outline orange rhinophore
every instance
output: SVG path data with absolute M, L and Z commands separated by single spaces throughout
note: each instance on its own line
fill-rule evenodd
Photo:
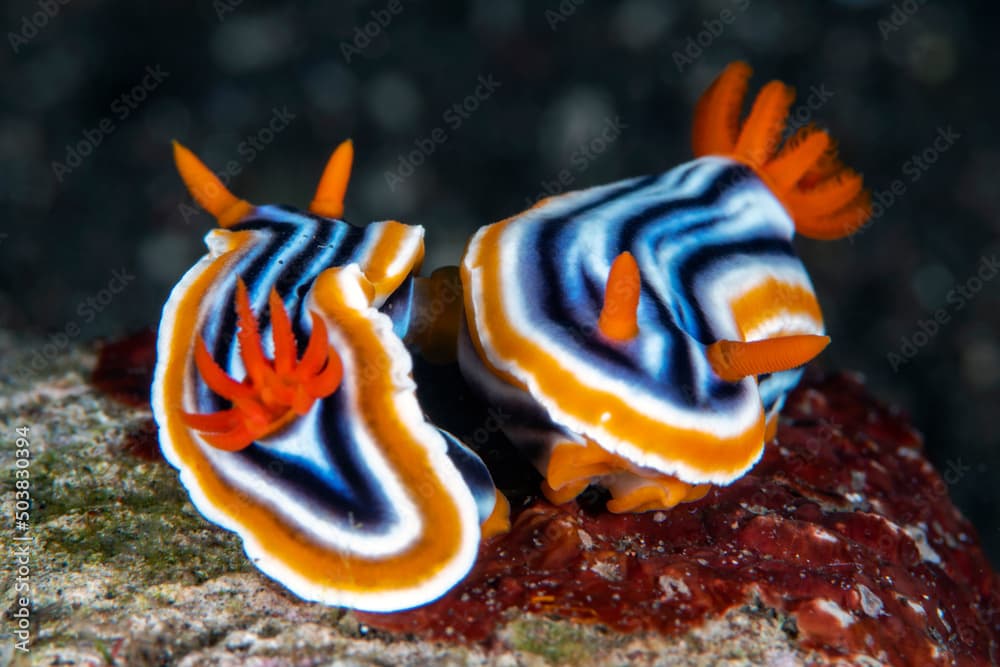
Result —
M 603 306 L 599 319 L 598 325 L 602 333 L 612 339 L 622 341 L 632 339 L 638 334 L 637 315 L 641 284 L 638 266 L 630 253 L 624 252 L 616 258 L 612 264 L 606 286 Z
M 338 218 L 343 217 L 344 201 L 352 167 L 354 154 L 352 141 L 348 140 L 341 143 L 332 154 L 322 175 L 314 198 L 309 207 L 310 211 L 329 218 Z
M 720 340 L 708 346 L 706 352 L 714 371 L 722 379 L 732 383 L 747 377 L 783 371 L 803 365 L 814 358 L 828 345 L 830 340 L 828 336 L 814 335 L 794 335 L 747 342 L 740 341 Z
M 226 228 L 233 225 L 247 214 L 252 208 L 251 204 L 233 195 L 213 172 L 187 148 L 175 141 L 173 145 L 174 157 L 177 168 L 192 197 L 207 211 L 215 217 L 221 227 Z

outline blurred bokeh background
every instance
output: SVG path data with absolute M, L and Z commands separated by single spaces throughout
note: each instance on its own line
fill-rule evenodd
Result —
M 61 354 L 68 341 L 119 335 L 155 322 L 170 288 L 203 251 L 201 239 L 213 220 L 194 208 L 172 166 L 169 140 L 177 138 L 194 150 L 241 195 L 256 202 L 308 203 L 331 148 L 353 136 L 357 154 L 346 217 L 357 223 L 391 217 L 427 227 L 428 268 L 457 262 L 465 240 L 476 227 L 514 213 L 544 195 L 667 169 L 688 159 L 691 109 L 701 91 L 729 60 L 746 59 L 756 68 L 754 87 L 778 77 L 799 89 L 794 123 L 815 122 L 832 130 L 845 162 L 863 172 L 878 201 L 874 223 L 852 240 L 825 243 L 802 240 L 799 245 L 821 298 L 834 343 L 822 357 L 823 367 L 863 372 L 876 394 L 910 412 L 959 507 L 976 523 L 995 563 L 1000 563 L 1000 439 L 996 419 L 1000 403 L 1000 210 L 996 26 L 991 2 L 894 1 L 704 0 L 695 2 L 560 0 L 397 0 L 267 3 L 245 0 L 121 2 L 94 0 L 11 0 L 0 9 L 6 44 L 0 50 L 0 203 L 0 328 L 44 336 L 37 352 L 47 358 Z

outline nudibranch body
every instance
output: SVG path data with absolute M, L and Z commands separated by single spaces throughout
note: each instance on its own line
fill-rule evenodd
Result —
M 661 509 L 702 497 L 713 484 L 726 484 L 746 473 L 760 457 L 788 391 L 799 381 L 802 365 L 826 346 L 822 317 L 809 277 L 791 245 L 795 231 L 818 239 L 848 235 L 865 221 L 869 206 L 859 176 L 842 167 L 833 155 L 829 135 L 807 127 L 780 146 L 792 91 L 776 81 L 766 85 L 741 127 L 739 114 L 750 70 L 738 62 L 727 69 L 703 97 L 696 114 L 694 140 L 696 159 L 661 175 L 638 178 L 549 198 L 522 213 L 479 230 L 467 246 L 462 265 L 467 331 L 460 340 L 459 359 L 467 379 L 512 415 L 505 429 L 545 476 L 543 490 L 554 503 L 568 502 L 593 482 L 610 489 L 609 510 L 619 512 Z
M 205 237 L 209 250 L 174 289 L 165 305 L 158 336 L 152 403 L 164 454 L 177 469 L 195 505 L 209 520 L 238 533 L 253 564 L 303 598 L 372 611 L 399 610 L 432 601 L 452 587 L 472 567 L 482 536 L 505 529 L 506 504 L 479 458 L 460 441 L 424 420 L 410 372 L 412 361 L 402 341 L 414 271 L 423 257 L 423 229 L 388 220 L 356 228 L 339 218 L 353 151 L 347 142 L 334 153 L 309 212 L 282 206 L 253 206 L 231 195 L 208 169 L 183 147 L 175 146 L 177 165 L 194 198 L 218 219 L 220 226 Z

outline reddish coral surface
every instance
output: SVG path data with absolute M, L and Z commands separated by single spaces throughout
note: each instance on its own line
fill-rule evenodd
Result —
M 156 329 L 148 328 L 126 338 L 102 344 L 99 350 L 98 362 L 91 376 L 91 383 L 101 390 L 119 400 L 132 405 L 141 405 L 148 404 L 150 399 L 150 387 L 155 364 L 156 342 Z
M 802 645 L 834 655 L 868 654 L 892 665 L 985 665 L 996 659 L 1000 612 L 999 583 L 979 546 L 974 530 L 949 501 L 945 484 L 924 457 L 920 436 L 897 414 L 874 401 L 855 378 L 844 375 L 806 381 L 790 397 L 777 437 L 753 471 L 729 487 L 715 489 L 701 501 L 666 512 L 624 516 L 569 505 L 556 508 L 539 499 L 516 512 L 513 531 L 483 546 L 476 568 L 464 582 L 436 603 L 404 613 L 360 615 L 373 627 L 434 637 L 486 638 L 507 609 L 516 608 L 605 624 L 621 631 L 654 630 L 674 634 L 758 596 L 767 605 L 792 615 Z
M 750 473 L 728 487 L 717 488 L 700 501 L 670 511 L 622 516 L 603 512 L 601 498 L 586 493 L 583 503 L 556 507 L 532 496 L 516 503 L 512 532 L 486 543 L 471 575 L 443 598 L 419 609 L 393 614 L 358 614 L 371 627 L 433 638 L 486 640 L 500 622 L 519 609 L 603 624 L 624 632 L 646 630 L 675 634 L 754 599 L 791 616 L 801 645 L 834 656 L 868 655 L 892 665 L 994 665 L 1000 651 L 1000 580 L 989 567 L 973 529 L 949 501 L 946 484 L 923 456 L 921 438 L 900 415 L 871 398 L 857 379 L 844 374 L 827 378 L 808 377 L 787 402 L 776 440 L 767 446 L 763 459 Z M 147 337 L 120 344 L 124 362 L 104 354 L 94 376 L 120 396 L 125 386 L 139 385 L 141 348 L 151 346 Z M 135 433 L 140 452 L 153 433 Z

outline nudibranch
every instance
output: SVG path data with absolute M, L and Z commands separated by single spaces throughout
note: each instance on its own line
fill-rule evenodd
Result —
M 195 200 L 218 220 L 219 227 L 206 234 L 208 253 L 183 276 L 164 307 L 158 335 L 152 402 L 162 449 L 200 512 L 211 521 L 239 534 L 254 565 L 304 599 L 370 611 L 402 610 L 434 600 L 463 578 L 474 562 L 481 539 L 507 528 L 507 505 L 480 459 L 458 439 L 426 422 L 415 393 L 411 357 L 404 345 L 413 275 L 424 255 L 423 228 L 389 220 L 356 227 L 340 219 L 354 151 L 347 141 L 333 153 L 308 211 L 277 205 L 254 206 L 230 193 L 213 173 L 188 150 L 176 143 L 173 149 L 178 170 Z
M 511 415 L 504 429 L 544 476 L 543 491 L 555 504 L 569 501 L 594 482 L 610 490 L 612 513 L 663 509 L 704 496 L 712 485 L 730 484 L 759 460 L 765 443 L 772 436 L 787 392 L 800 380 L 803 365 L 827 346 L 822 317 L 809 277 L 792 246 L 795 233 L 818 239 L 842 238 L 864 224 L 871 206 L 860 176 L 838 162 L 828 132 L 809 126 L 786 138 L 785 120 L 795 93 L 777 80 L 765 85 L 742 124 L 739 117 L 751 70 L 745 63 L 733 63 L 714 82 L 697 105 L 693 134 L 694 160 L 659 175 L 642 177 L 547 198 L 528 210 L 479 230 L 467 245 L 461 268 L 466 317 L 458 358 L 468 381 Z

